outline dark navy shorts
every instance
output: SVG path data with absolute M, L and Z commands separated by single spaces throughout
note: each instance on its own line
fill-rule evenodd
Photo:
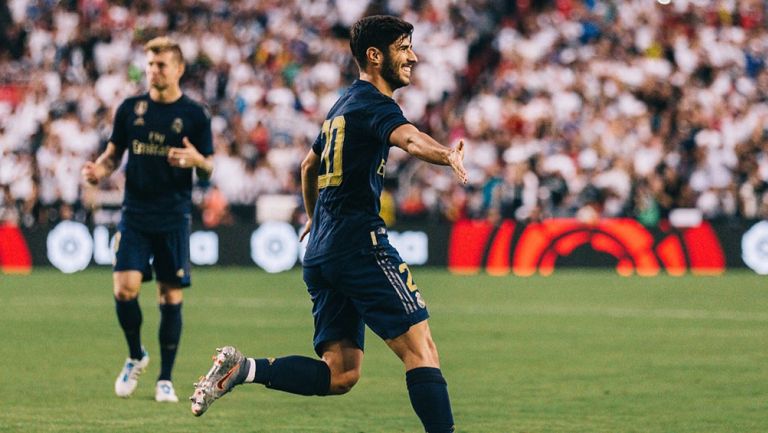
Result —
M 115 254 L 115 262 L 112 271 L 121 271 L 136 270 L 142 272 L 142 281 L 152 281 L 152 267 L 155 272 L 157 281 L 180 287 L 187 287 L 191 285 L 190 272 L 190 248 L 189 244 L 190 224 L 181 224 L 179 228 L 174 230 L 161 232 L 147 232 L 138 230 L 122 221 L 118 226 L 114 244 Z
M 429 315 L 425 303 L 414 282 L 409 268 L 389 242 L 385 234 L 374 235 L 376 244 L 358 254 L 352 254 L 317 265 L 304 267 L 303 276 L 313 303 L 313 312 L 315 329 L 314 346 L 316 353 L 321 357 L 322 343 L 350 338 L 359 348 L 364 349 L 364 324 L 382 339 L 392 339 L 405 333 L 411 326 L 427 319 Z

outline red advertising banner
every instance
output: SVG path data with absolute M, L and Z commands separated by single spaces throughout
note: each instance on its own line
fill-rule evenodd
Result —
M 575 219 L 553 219 L 521 225 L 509 220 L 496 224 L 484 220 L 480 221 L 467 220 L 458 222 L 453 226 L 449 239 L 448 268 L 454 273 L 475 273 L 484 268 L 489 274 L 500 275 L 511 273 L 520 276 L 528 276 L 538 273 L 546 276 L 553 272 L 559 259 L 571 255 L 578 248 L 586 248 L 613 257 L 616 261 L 616 271 L 621 275 L 654 276 L 665 270 L 669 275 L 681 275 L 688 271 L 701 275 L 719 274 L 725 271 L 726 263 L 725 256 L 719 240 L 710 223 L 704 221 L 698 227 L 675 228 L 666 223 L 660 228 L 661 236 L 650 231 L 634 219 L 621 218 L 602 220 L 596 223 L 585 223 Z
M 27 273 L 31 272 L 32 266 L 32 261 L 30 252 L 25 239 L 21 231 L 17 226 L 0 224 L 0 272 L 5 273 Z
M 569 267 L 611 268 L 621 275 L 653 276 L 664 273 L 670 275 L 718 275 L 729 269 L 748 267 L 760 274 L 768 274 L 768 221 L 704 221 L 692 227 L 676 227 L 666 221 L 656 227 L 645 227 L 634 219 L 619 218 L 587 223 L 574 219 L 553 219 L 529 223 L 506 220 L 495 223 L 484 220 L 463 220 L 451 225 L 420 223 L 396 226 L 389 230 L 390 241 L 408 264 L 446 267 L 453 273 L 487 272 L 492 275 L 550 275 L 557 269 Z M 71 221 L 65 221 L 53 226 L 37 226 L 29 230 L 9 225 L 0 225 L 0 273 L 26 273 L 38 266 L 53 266 L 64 272 L 76 272 L 92 266 L 108 266 L 112 263 L 114 228 L 99 225 L 91 226 Z M 190 257 L 194 266 L 257 266 L 271 272 L 279 272 L 300 265 L 304 247 L 298 240 L 299 228 L 286 223 L 239 224 L 211 229 L 196 226 L 190 238 Z

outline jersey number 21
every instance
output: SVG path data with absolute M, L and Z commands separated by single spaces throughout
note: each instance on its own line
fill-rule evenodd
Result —
M 342 165 L 342 153 L 345 135 L 345 120 L 344 116 L 338 116 L 328 120 L 325 120 L 322 126 L 322 133 L 324 144 L 321 156 L 322 161 L 319 174 L 318 181 L 319 190 L 331 186 L 337 186 L 341 185 L 343 172 Z

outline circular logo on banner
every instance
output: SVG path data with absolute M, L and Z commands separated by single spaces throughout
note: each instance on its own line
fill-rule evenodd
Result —
M 48 235 L 47 240 L 47 256 L 50 262 L 58 269 L 65 273 L 71 273 L 83 270 L 89 265 L 93 251 L 93 241 L 86 226 L 80 223 L 69 221 L 63 221 L 56 226 Z
M 219 256 L 219 244 L 218 235 L 212 231 L 196 231 L 191 234 L 190 239 L 190 261 L 196 265 L 214 265 L 218 262 Z
M 742 250 L 742 258 L 745 264 L 759 274 L 764 275 L 768 275 L 768 221 L 762 221 L 753 226 L 743 235 L 741 244 Z
M 295 230 L 290 224 L 283 222 L 266 222 L 259 227 L 251 236 L 251 257 L 254 262 L 268 272 L 273 273 L 280 272 L 291 269 L 295 265 L 298 255 L 298 237 Z
M 428 237 L 425 232 L 417 231 L 406 231 L 401 233 L 390 231 L 388 235 L 390 242 L 397 250 L 402 259 L 407 263 L 414 265 L 422 265 L 427 263 L 428 257 Z

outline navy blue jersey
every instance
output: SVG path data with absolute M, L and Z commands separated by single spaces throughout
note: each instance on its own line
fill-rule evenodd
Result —
M 172 103 L 165 104 L 152 101 L 148 93 L 139 96 L 128 98 L 121 104 L 116 112 L 113 131 L 110 140 L 116 147 L 120 155 L 127 149 L 129 153 L 125 174 L 126 182 L 123 206 L 123 218 L 126 223 L 144 231 L 157 231 L 172 230 L 185 223 L 184 216 L 191 213 L 192 169 L 171 167 L 166 158 L 172 147 L 183 147 L 182 139 L 186 136 L 203 156 L 211 155 L 213 151 L 210 117 L 205 109 L 199 104 L 185 96 Z
M 400 108 L 393 99 L 382 94 L 369 82 L 356 80 L 331 109 L 313 146 L 313 151 L 321 157 L 318 184 L 320 190 L 304 261 L 306 265 L 318 264 L 358 250 L 371 244 L 371 232 L 385 225 L 379 214 L 385 167 L 390 147 L 389 136 L 395 128 L 408 122 Z

